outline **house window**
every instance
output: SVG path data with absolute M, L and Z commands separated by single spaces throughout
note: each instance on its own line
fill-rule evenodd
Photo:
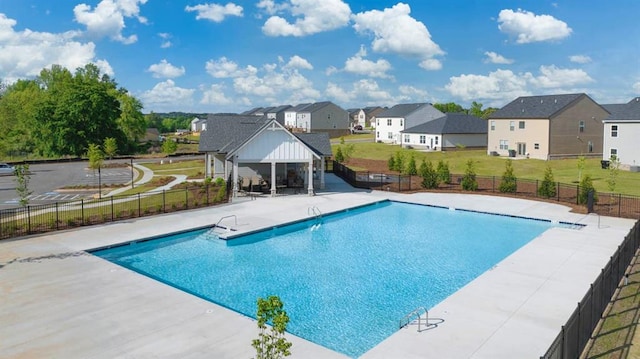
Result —
M 403 119 L 400 119 L 400 125 L 402 128 L 403 124 Z
M 392 125 L 392 119 L 387 119 L 387 125 L 390 126 Z
M 438 136 L 435 136 L 435 145 L 438 145 L 438 140 L 439 140 Z
M 508 140 L 501 140 L 499 141 L 500 145 L 499 143 L 499 148 L 502 150 L 508 150 Z
M 515 121 L 510 121 L 510 131 L 514 131 L 515 129 Z
M 376 134 L 376 138 L 380 138 L 380 134 L 377 130 Z
M 405 143 L 409 143 L 410 141 L 410 136 L 409 134 L 405 134 L 404 137 L 404 141 Z
M 539 150 L 539 143 L 534 143 L 534 149 Z
M 391 140 L 393 139 L 393 134 L 392 132 L 388 132 L 388 136 L 387 138 Z
M 376 126 L 379 126 L 380 121 L 378 120 L 380 119 L 376 119 Z
M 611 148 L 610 151 L 610 158 L 617 158 L 617 149 L 613 148 Z
M 612 125 L 611 128 L 611 137 L 617 137 L 618 133 L 618 126 L 616 125 Z
M 588 146 L 587 144 L 588 150 L 588 152 L 591 153 L 593 152 L 593 143 L 592 141 L 588 141 Z
M 525 121 L 519 121 L 519 129 L 525 129 Z
M 579 132 L 584 132 L 585 128 L 585 122 L 581 120 L 580 122 L 579 120 Z
M 491 131 L 494 131 L 495 129 L 495 125 L 496 125 L 495 121 L 491 121 L 490 123 L 490 127 Z
M 426 136 L 424 135 L 420 135 L 419 139 L 419 143 L 422 144 L 426 144 Z

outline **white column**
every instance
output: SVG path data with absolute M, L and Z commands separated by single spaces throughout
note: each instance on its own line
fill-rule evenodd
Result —
M 276 186 L 277 185 L 276 180 L 276 163 L 275 161 L 271 163 L 271 180 L 270 182 L 271 186 L 270 190 L 272 198 L 274 196 L 275 196 L 277 191 Z
M 321 162 L 320 181 L 320 187 L 321 189 L 325 189 L 325 160 L 324 156 L 321 156 L 320 162 Z
M 308 187 L 308 193 L 309 197 L 314 195 L 313 182 L 313 155 L 307 164 L 308 168 L 307 167 Z
M 236 198 L 238 193 L 238 165 L 237 156 L 234 156 L 233 159 L 233 198 Z
M 206 154 L 205 152 L 205 177 L 212 177 L 211 160 L 211 154 L 207 152 Z

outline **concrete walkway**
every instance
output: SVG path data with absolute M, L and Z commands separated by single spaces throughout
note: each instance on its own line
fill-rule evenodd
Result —
M 154 175 L 154 172 L 148 168 L 144 166 L 134 163 L 133 165 L 137 170 L 142 172 L 143 176 L 139 180 L 135 181 L 134 186 L 138 186 L 147 183 L 151 181 Z M 118 188 L 102 196 L 103 197 L 114 196 L 124 192 L 130 189 L 128 186 L 124 187 Z M 186 175 L 185 178 L 186 180 Z
M 250 340 L 257 338 L 255 321 L 242 315 L 88 254 L 86 250 L 214 224 L 224 217 L 234 213 L 239 221 L 234 227 L 241 233 L 306 218 L 309 207 L 314 206 L 326 213 L 387 199 L 506 214 L 587 224 L 583 229 L 552 228 L 430 310 L 429 316 L 445 320 L 435 328 L 418 333 L 415 326 L 402 329 L 363 355 L 368 358 L 537 358 L 544 353 L 592 282 L 634 224 L 633 220 L 573 214 L 568 207 L 550 203 L 480 195 L 427 193 L 409 194 L 354 190 L 333 175 L 327 175 L 327 188 L 314 196 L 296 195 L 237 201 L 232 204 L 155 216 L 0 242 L 0 352 L 3 358 L 152 358 L 248 358 L 256 355 Z M 343 358 L 343 355 L 289 334 L 293 345 L 291 358 Z

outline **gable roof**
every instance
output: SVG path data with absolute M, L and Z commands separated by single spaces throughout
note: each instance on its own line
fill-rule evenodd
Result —
M 199 152 L 210 152 L 227 153 L 232 151 L 245 142 L 253 135 L 259 131 L 264 125 L 271 121 L 264 116 L 240 115 L 209 115 L 207 119 L 207 130 L 201 133 L 199 144 Z
M 315 133 L 294 133 L 294 135 L 304 143 L 317 154 L 321 156 L 328 157 L 333 156 L 331 148 L 329 134 L 325 132 L 317 132 Z
M 542 96 L 527 96 L 519 97 L 510 103 L 493 113 L 489 118 L 494 119 L 527 118 L 532 118 L 547 119 L 583 97 L 589 97 L 583 93 L 575 94 L 546 95 Z
M 425 123 L 420 124 L 399 132 L 403 133 L 444 134 L 487 134 L 487 121 L 478 117 L 462 113 L 448 113 L 444 116 Z
M 629 102 L 625 104 L 617 105 L 605 105 L 610 106 L 611 110 L 611 115 L 602 121 L 604 122 L 627 121 L 640 121 L 640 97 L 636 97 Z M 605 107 L 608 111 L 610 109 Z
M 284 111 L 292 107 L 291 105 L 279 105 L 281 106 L 274 107 L 264 112 L 267 113 L 276 113 L 276 114 Z
M 297 111 L 300 112 L 307 112 L 312 113 L 321 109 L 322 108 L 331 104 L 331 102 L 327 101 L 323 101 L 325 102 L 318 102 L 312 103 Z
M 299 104 L 295 106 L 291 107 L 286 110 L 286 112 L 298 112 L 311 105 L 311 103 L 302 103 L 304 104 Z
M 239 115 L 254 115 L 259 112 L 264 108 L 260 107 L 256 107 L 254 108 L 243 112 Z
M 398 104 L 380 113 L 377 117 L 406 117 L 419 109 L 424 106 L 431 106 L 427 103 L 413 103 L 411 104 Z

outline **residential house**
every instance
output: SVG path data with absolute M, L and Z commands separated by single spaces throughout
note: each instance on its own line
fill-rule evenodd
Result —
M 221 115 L 209 115 L 207 122 L 207 131 L 202 132 L 199 145 L 199 151 L 205 153 L 205 177 L 232 179 L 234 198 L 241 189 L 240 178 L 259 178 L 266 183 L 269 192 L 274 196 L 281 187 L 292 186 L 306 188 L 309 195 L 313 195 L 315 187 L 324 188 L 325 182 L 324 176 L 325 160 L 332 156 L 328 133 L 293 133 L 275 119 L 269 119 L 265 116 Z
M 349 115 L 347 111 L 329 101 L 313 103 L 303 107 L 296 112 L 296 128 L 305 132 L 327 132 L 332 138 L 350 134 L 349 121 Z
M 616 105 L 603 105 L 611 114 L 603 120 L 604 130 L 604 135 L 602 159 L 607 160 L 615 156 L 620 163 L 620 168 L 636 172 L 640 172 L 640 151 L 638 143 L 638 139 L 640 139 L 640 97 L 636 97 L 626 104 Z
M 373 106 L 371 107 L 366 107 L 363 109 L 365 113 L 365 123 L 364 127 L 375 127 L 376 120 L 375 122 L 375 120 L 378 115 L 383 112 L 387 110 L 387 107 Z
M 364 109 L 358 109 L 348 109 L 350 121 L 350 128 L 354 129 L 357 125 L 358 126 L 366 127 L 366 115 Z
M 280 105 L 282 106 L 272 107 L 265 111 L 265 115 L 270 119 L 275 119 L 282 125 L 286 124 L 285 123 L 285 111 L 293 106 L 289 105 Z
M 375 138 L 376 142 L 381 142 L 393 144 L 401 144 L 401 131 L 435 119 L 445 115 L 428 103 L 413 103 L 411 104 L 399 104 L 379 113 L 376 117 L 376 134 Z
M 495 155 L 517 157 L 527 157 L 544 160 L 558 158 L 576 157 L 581 155 L 598 157 L 602 156 L 603 121 L 610 113 L 584 93 L 551 95 L 519 97 L 502 108 L 491 114 L 488 120 L 488 154 Z
M 289 108 L 284 111 L 284 126 L 290 129 L 295 130 L 297 129 L 297 113 L 306 107 L 310 105 L 310 103 L 303 103 Z M 296 131 L 297 132 L 301 131 L 301 129 Z
M 197 117 L 196 117 L 191 121 L 190 126 L 190 131 L 196 133 L 196 132 L 200 132 L 204 130 L 206 130 L 206 119 L 201 119 Z
M 487 128 L 486 121 L 478 117 L 462 113 L 447 113 L 442 117 L 401 131 L 402 135 L 402 147 L 407 147 L 437 151 L 461 148 L 486 148 L 487 144 Z

